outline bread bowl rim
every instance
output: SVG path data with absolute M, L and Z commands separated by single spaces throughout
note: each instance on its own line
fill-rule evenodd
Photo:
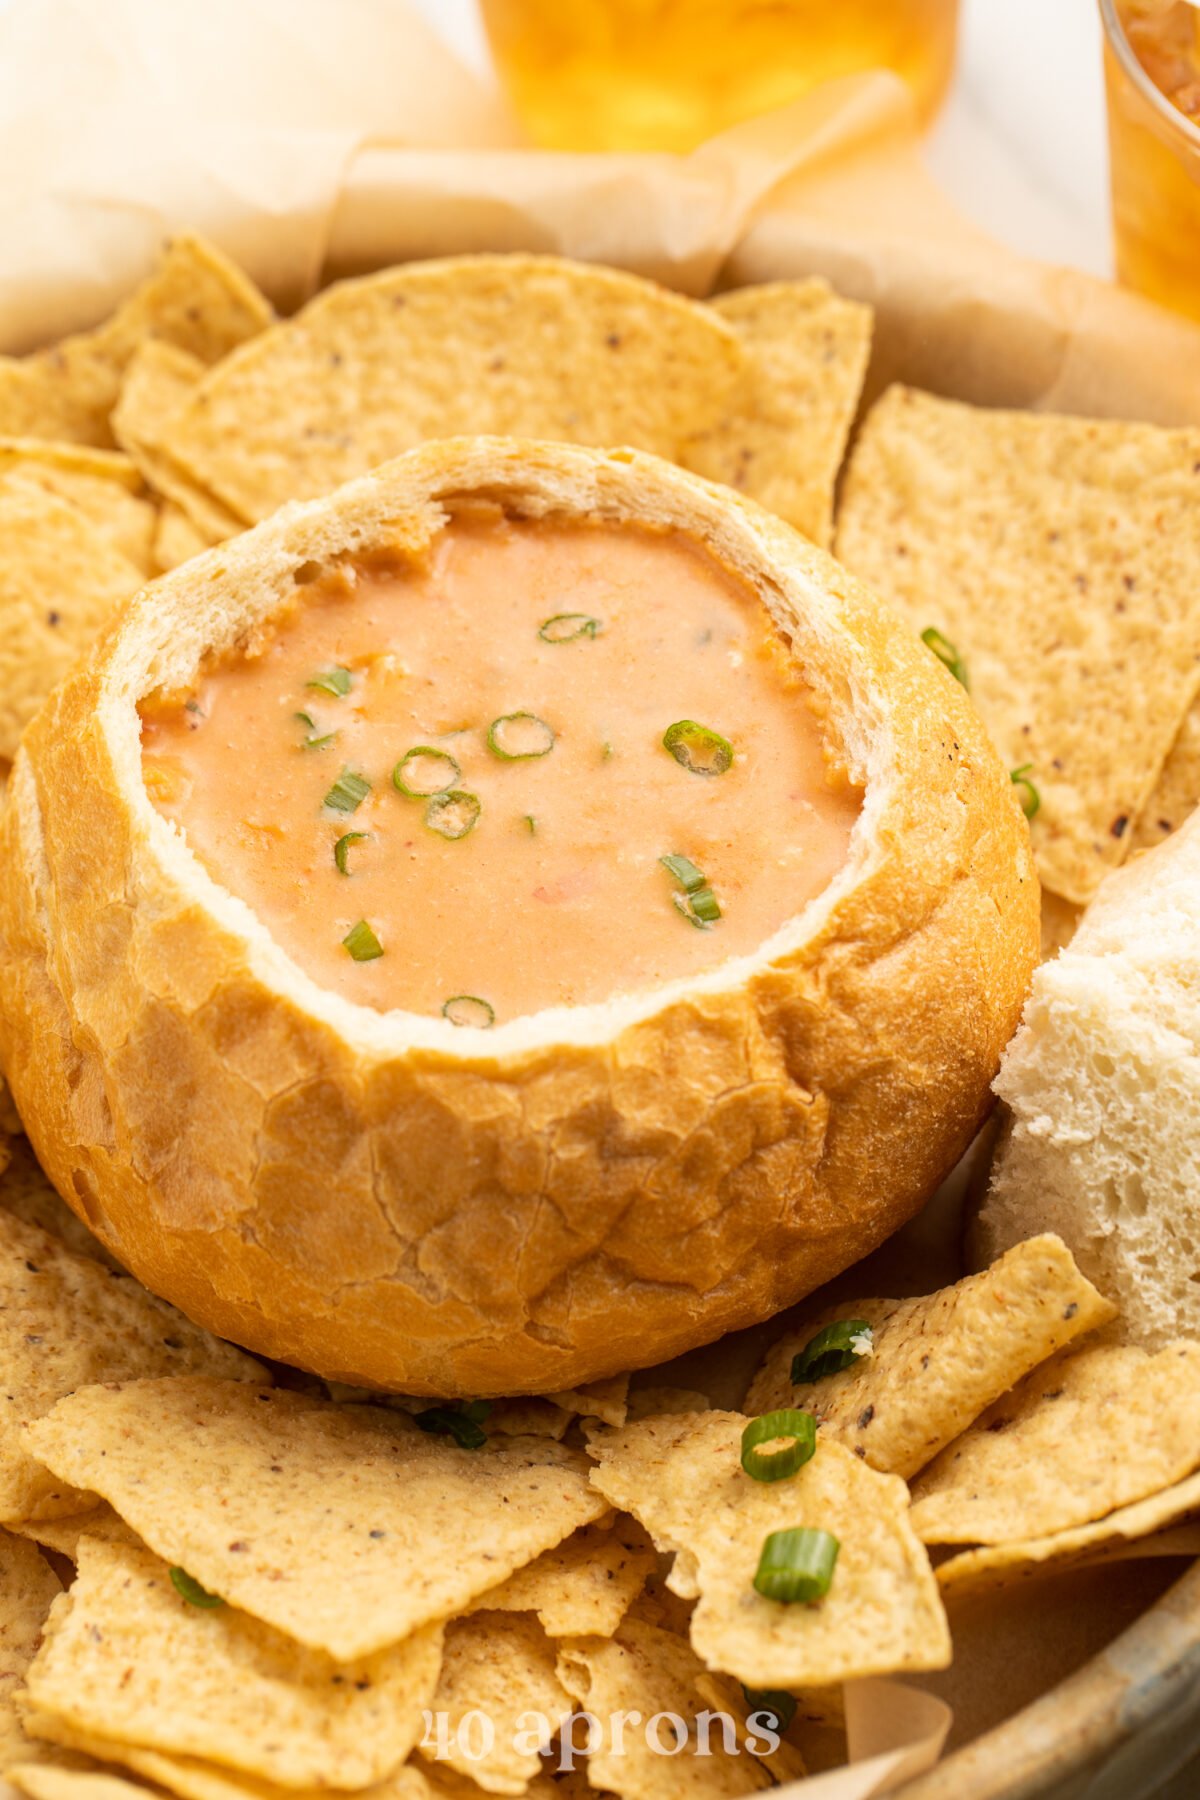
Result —
M 819 657 L 798 655 L 794 635 L 809 630 L 812 649 L 844 653 L 851 638 L 825 585 L 785 554 L 796 533 L 752 502 L 651 454 L 622 448 L 606 450 L 519 438 L 457 437 L 423 444 L 318 501 L 292 503 L 236 540 L 236 551 L 221 545 L 139 591 L 100 641 L 95 715 L 138 848 L 174 890 L 190 893 L 210 918 L 240 942 L 250 974 L 273 998 L 296 1003 L 370 1060 L 421 1050 L 476 1067 L 562 1048 L 592 1049 L 682 1003 L 746 989 L 761 973 L 780 970 L 819 933 L 840 900 L 864 879 L 878 859 L 872 828 L 899 779 L 885 697 L 861 646 L 854 644 L 851 704 L 823 679 Z M 592 519 L 682 531 L 749 589 L 810 688 L 830 704 L 824 732 L 836 739 L 862 795 L 843 864 L 830 881 L 752 951 L 723 960 L 707 971 L 588 1003 L 541 1008 L 481 1031 L 465 1031 L 440 1017 L 356 1002 L 323 985 L 280 946 L 252 906 L 211 874 L 179 828 L 155 808 L 142 779 L 139 704 L 157 689 L 187 687 L 205 655 L 236 648 L 238 630 L 271 620 L 291 598 L 280 593 L 274 608 L 247 604 L 218 633 L 212 611 L 197 604 L 207 582 L 228 590 L 227 562 L 281 551 L 280 575 L 308 560 L 291 541 L 294 525 L 332 528 L 332 542 L 302 547 L 333 562 L 379 548 L 387 524 L 376 516 L 380 487 L 411 476 L 412 510 L 437 507 L 447 519 L 454 502 L 481 495 L 521 517 Z M 552 491 L 557 480 L 583 481 L 598 474 L 585 504 Z M 366 511 L 368 532 L 361 543 L 335 541 L 352 537 L 358 514 Z M 674 516 L 644 516 L 650 494 Z M 601 490 L 605 476 L 616 483 L 611 493 Z

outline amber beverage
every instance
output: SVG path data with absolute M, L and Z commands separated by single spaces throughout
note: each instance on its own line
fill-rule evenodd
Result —
M 1099 0 L 1105 29 L 1105 62 L 1116 262 L 1119 279 L 1176 309 L 1200 319 L 1200 9 L 1183 0 Z
M 531 136 L 542 145 L 570 150 L 687 150 L 728 126 L 779 106 L 826 80 L 877 67 L 891 68 L 909 81 L 923 122 L 934 116 L 953 70 L 959 0 L 481 0 L 496 65 Z

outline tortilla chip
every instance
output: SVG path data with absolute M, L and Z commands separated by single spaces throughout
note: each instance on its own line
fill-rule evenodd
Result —
M 13 757 L 21 731 L 46 696 L 90 645 L 116 607 L 145 584 L 142 572 L 106 541 L 80 512 L 56 496 L 24 484 L 0 484 L 0 755 Z
M 28 1736 L 14 1701 L 41 1641 L 42 1632 L 53 1601 L 62 1590 L 62 1583 L 34 1545 L 0 1530 L 0 1774 L 13 1762 L 21 1759 L 36 1760 L 39 1748 Z
M 423 1731 L 422 1709 L 430 1704 L 440 1664 L 441 1627 L 427 1626 L 387 1651 L 341 1665 L 321 1652 L 306 1649 L 227 1605 L 203 1609 L 184 1600 L 173 1587 L 167 1566 L 149 1551 L 82 1538 L 76 1583 L 53 1605 L 43 1644 L 28 1670 L 27 1685 L 32 1706 L 81 1729 L 135 1744 L 214 1761 L 289 1786 L 363 1787 L 381 1780 L 403 1761 Z
M 464 433 L 513 435 L 603 446 L 629 445 L 672 457 L 686 441 L 720 419 L 744 360 L 736 334 L 708 309 L 630 274 L 549 257 L 480 255 L 414 264 L 333 286 L 207 377 L 171 427 L 164 446 L 179 465 L 249 523 L 265 517 L 288 499 L 313 497 L 426 440 Z
M 1131 850 L 1154 846 L 1179 828 L 1200 804 L 1200 700 L 1196 700 L 1184 716 L 1153 790 L 1139 812 L 1132 829 Z
M 0 358 L 0 433 L 7 436 L 50 438 L 106 447 L 114 444 L 108 418 L 117 399 L 122 373 L 141 341 L 161 337 L 211 364 L 266 327 L 272 316 L 269 305 L 251 282 L 209 243 L 185 233 L 166 244 L 160 264 L 103 325 L 24 358 Z
M 25 1435 L 28 1447 L 63 1479 L 94 1487 L 159 1555 L 188 1569 L 205 1587 L 306 1645 L 346 1659 L 369 1654 L 435 1619 L 460 1611 L 481 1593 L 607 1509 L 588 1483 L 586 1457 L 546 1437 L 491 1440 L 480 1451 L 466 1451 L 382 1408 L 341 1406 L 309 1396 L 199 1377 L 95 1387 L 72 1396 Z
M 132 460 L 117 452 L 39 439 L 0 438 L 0 485 L 28 484 L 59 497 L 85 516 L 96 531 L 146 576 L 154 572 L 151 555 L 157 520 L 155 510 L 142 491 L 141 476 Z
M 873 315 L 869 307 L 841 298 L 820 278 L 745 288 L 722 295 L 709 304 L 737 332 L 749 359 L 745 375 L 726 413 L 713 428 L 688 444 L 683 461 L 696 472 L 745 493 L 827 548 L 832 540 L 835 483 L 859 401 L 869 358 Z
M 667 1586 L 666 1575 L 661 1568 L 648 1577 L 643 1590 L 632 1601 L 625 1616 L 629 1619 L 656 1626 L 684 1638 L 689 1637 L 692 1614 L 695 1609 L 695 1601 L 676 1594 Z M 672 1559 L 664 1554 L 659 1563 L 669 1565 Z
M 148 1789 L 107 1771 L 97 1770 L 55 1768 L 42 1764 L 22 1762 L 5 1770 L 5 1779 L 31 1800 L 146 1800 Z
M 846 565 L 899 607 L 916 632 L 934 626 L 954 643 L 967 663 L 973 699 L 1008 766 L 1028 765 L 1042 802 L 1031 829 L 1042 882 L 1064 898 L 1087 904 L 1107 871 L 1124 860 L 1132 842 L 1131 824 L 1149 797 L 1200 679 L 1194 598 L 1200 581 L 1200 542 L 1193 525 L 1200 507 L 1200 431 L 980 409 L 895 387 L 871 411 L 851 456 L 839 518 L 837 553 Z
M 79 1540 L 86 1536 L 106 1542 L 140 1545 L 141 1541 L 128 1525 L 105 1502 L 98 1501 L 85 1511 L 64 1516 L 8 1522 L 7 1530 L 66 1557 L 73 1562 L 77 1561 Z
M 1049 1233 L 1020 1243 L 987 1269 L 931 1295 L 905 1300 L 867 1300 L 840 1304 L 792 1329 L 769 1351 L 746 1396 L 745 1410 L 753 1416 L 786 1406 L 812 1412 L 821 1422 L 821 1440 L 842 1442 L 875 1469 L 911 1478 L 1026 1373 L 1079 1335 L 1116 1317 L 1116 1310 L 1081 1276 L 1061 1239 Z M 873 1328 L 873 1352 L 845 1371 L 794 1387 L 790 1377 L 793 1356 L 827 1323 L 846 1318 L 868 1319 Z
M 211 546 L 209 538 L 197 528 L 181 506 L 172 501 L 165 501 L 159 513 L 152 554 L 158 572 L 165 573 L 189 560 Z
M 740 1441 L 747 1419 L 738 1413 L 713 1412 L 648 1419 L 614 1432 L 600 1427 L 591 1435 L 591 1450 L 600 1462 L 591 1479 L 608 1500 L 639 1517 L 661 1549 L 677 1552 L 667 1585 L 682 1596 L 699 1596 L 690 1631 L 692 1645 L 706 1664 L 758 1689 L 828 1684 L 861 1676 L 947 1666 L 951 1642 L 928 1557 L 908 1522 L 908 1491 L 897 1477 L 877 1473 L 836 1442 L 820 1441 L 816 1455 L 785 1483 L 760 1483 L 747 1476 L 740 1467 Z M 762 1598 L 752 1586 L 764 1540 L 771 1532 L 801 1524 L 818 1525 L 838 1538 L 841 1546 L 832 1588 L 819 1607 L 788 1605 Z
M 552 1402 L 573 1416 L 597 1418 L 606 1424 L 617 1426 L 625 1423 L 630 1379 L 628 1373 L 597 1381 L 547 1396 Z
M 943 1594 L 950 1596 L 996 1588 L 1099 1560 L 1127 1544 L 1137 1543 L 1167 1526 L 1200 1513 L 1200 1474 L 1191 1474 L 1186 1480 L 1087 1524 L 1045 1536 L 979 1547 L 952 1556 L 938 1566 L 937 1578 Z
M 693 1680 L 696 1691 L 707 1707 L 728 1714 L 734 1722 L 743 1754 L 758 1755 L 776 1784 L 804 1779 L 807 1770 L 799 1749 L 781 1734 L 777 1750 L 762 1754 L 766 1744 L 757 1724 L 751 1728 L 750 1721 L 755 1714 L 770 1710 L 754 1692 L 727 1677 L 707 1670 L 701 1665 Z M 832 1691 L 840 1696 L 843 1691 L 840 1687 Z
M 926 1469 L 913 1488 L 912 1526 L 926 1543 L 990 1544 L 1046 1536 L 1087 1523 L 1180 1482 L 1200 1465 L 1200 1345 L 1180 1339 L 1153 1356 L 1135 1346 L 1095 1347 L 1054 1358 L 997 1403 Z
M 504 1582 L 480 1595 L 474 1605 L 496 1611 L 526 1611 L 534 1613 L 550 1638 L 611 1635 L 657 1565 L 657 1557 L 643 1529 L 633 1520 L 622 1516 L 609 1526 L 601 1523 L 585 1527 L 516 1572 Z
M 1073 902 L 1065 900 L 1043 888 L 1041 898 L 1041 957 L 1043 961 L 1050 959 L 1071 942 L 1086 910 Z
M 252 1359 L 195 1326 L 165 1302 L 148 1293 L 134 1279 L 74 1253 L 44 1231 L 0 1211 L 0 1365 L 5 1373 L 0 1399 L 0 1518 L 17 1520 L 78 1513 L 94 1503 L 94 1496 L 66 1488 L 22 1448 L 21 1429 L 50 1410 L 62 1397 L 95 1382 L 146 1375 L 180 1375 L 205 1368 L 235 1381 L 265 1381 L 265 1372 Z
M 642 1387 L 633 1390 L 629 1396 L 626 1422 L 634 1422 L 639 1419 L 664 1414 L 684 1412 L 702 1412 L 709 1409 L 710 1403 L 708 1396 L 696 1390 L 663 1385 Z
M 151 338 L 140 345 L 128 364 L 111 421 L 114 436 L 140 469 L 148 484 L 180 509 L 206 548 L 236 534 L 243 528 L 240 520 L 177 465 L 163 444 L 173 424 L 205 375 L 205 365 L 200 359 L 170 343 Z
M 27 1139 L 22 1135 L 7 1141 L 9 1161 L 0 1178 L 0 1211 L 11 1213 L 24 1222 L 49 1233 L 78 1255 L 87 1256 L 113 1270 L 123 1273 L 121 1265 L 69 1208 L 44 1174 Z
M 419 1747 L 422 1757 L 468 1777 L 486 1792 L 521 1795 L 540 1768 L 539 1753 L 556 1735 L 562 1721 L 573 1711 L 572 1699 L 555 1675 L 555 1649 L 538 1623 L 527 1614 L 482 1612 L 446 1625 L 441 1672 L 431 1706 L 439 1732 L 444 1729 L 444 1741 L 439 1744 L 435 1734 L 427 1732 Z M 471 1713 L 479 1711 L 492 1725 L 488 1743 L 472 1727 Z M 541 1723 L 526 1716 L 531 1713 L 541 1715 Z
M 681 1793 L 701 1799 L 726 1796 L 730 1799 L 773 1785 L 763 1761 L 742 1748 L 736 1728 L 725 1734 L 719 1721 L 712 1721 L 702 1740 L 697 1716 L 711 1709 L 695 1684 L 705 1667 L 685 1640 L 646 1624 L 627 1622 L 614 1639 L 582 1639 L 562 1647 L 559 1657 L 559 1678 L 584 1709 L 598 1721 L 597 1746 L 586 1763 L 590 1783 L 625 1800 L 675 1800 Z M 656 1731 L 649 1724 L 661 1714 L 673 1714 L 687 1729 L 687 1741 L 678 1754 L 671 1754 L 680 1737 L 670 1720 L 662 1720 Z M 618 1735 L 618 1718 L 632 1713 Z

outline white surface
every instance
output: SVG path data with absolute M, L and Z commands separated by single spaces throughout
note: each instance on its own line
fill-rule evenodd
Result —
M 930 166 L 962 211 L 1004 243 L 1029 254 L 1107 275 L 1110 262 L 1100 24 L 1096 0 L 962 0 L 962 34 L 958 72 L 946 106 L 927 143 Z M 413 0 L 475 69 L 488 69 L 489 61 L 476 0 Z

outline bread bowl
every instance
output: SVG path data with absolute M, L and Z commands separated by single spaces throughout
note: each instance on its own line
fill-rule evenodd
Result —
M 431 443 L 322 499 L 296 506 L 143 589 L 35 720 L 19 751 L 0 828 L 0 994 L 4 1070 L 38 1154 L 64 1197 L 108 1247 L 148 1285 L 219 1335 L 338 1380 L 444 1396 L 555 1390 L 664 1358 L 777 1311 L 871 1249 L 917 1209 L 975 1132 L 1038 953 L 1038 895 L 1026 826 L 1009 780 L 960 688 L 890 612 L 828 557 L 763 510 L 649 455 L 495 439 Z M 205 669 L 268 662 L 317 590 L 381 553 L 411 568 L 472 503 L 529 534 L 567 524 L 679 540 L 750 609 L 832 766 L 858 789 L 840 866 L 763 940 L 727 957 L 706 938 L 702 965 L 640 990 L 497 1017 L 489 1030 L 368 1003 L 313 977 L 150 799 L 142 767 L 140 706 L 192 692 Z M 628 686 L 667 691 L 673 656 L 628 673 Z M 617 947 L 638 937 L 636 916 L 613 929 Z M 673 754 L 661 766 L 695 783 Z

